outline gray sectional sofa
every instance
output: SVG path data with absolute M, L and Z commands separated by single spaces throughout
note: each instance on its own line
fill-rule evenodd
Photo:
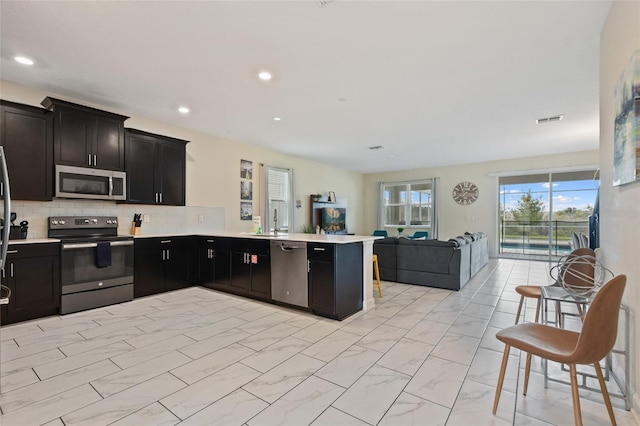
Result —
M 448 241 L 430 240 L 413 240 L 391 237 L 374 241 L 374 252 L 378 257 L 381 280 L 421 285 L 456 290 L 461 289 L 488 261 L 488 240 L 483 233 L 472 233 Z

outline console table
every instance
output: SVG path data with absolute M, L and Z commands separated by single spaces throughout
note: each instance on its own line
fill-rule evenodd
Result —
M 631 409 L 630 398 L 629 380 L 630 370 L 630 361 L 629 310 L 626 305 L 622 304 L 620 308 L 623 313 L 624 332 L 622 334 L 624 340 L 623 345 L 623 349 L 618 349 L 614 348 L 611 353 L 605 357 L 604 376 L 606 381 L 609 381 L 609 377 L 612 377 L 622 393 L 614 392 L 608 389 L 610 396 L 616 397 L 624 399 L 626 411 Z M 546 324 L 552 324 L 559 327 L 564 327 L 564 316 L 580 316 L 572 313 L 561 313 L 560 308 L 560 303 L 571 303 L 580 306 L 589 306 L 594 295 L 588 297 L 584 297 L 571 294 L 560 286 L 542 286 L 541 289 L 543 314 L 542 318 L 542 322 Z M 612 354 L 618 354 L 623 356 L 624 360 L 624 380 L 619 377 L 615 372 L 613 368 L 613 359 Z M 587 383 L 587 378 L 597 378 L 596 375 L 578 371 L 577 374 L 582 379 L 578 386 L 580 388 L 601 393 L 601 389 L 589 386 Z M 570 382 L 561 379 L 550 377 L 548 373 L 548 361 L 543 358 L 544 382 L 545 390 L 548 386 L 548 381 L 551 381 L 570 385 Z M 548 302 L 554 302 L 556 306 L 554 320 L 549 320 L 548 313 Z M 561 364 L 561 370 L 568 372 L 564 364 Z

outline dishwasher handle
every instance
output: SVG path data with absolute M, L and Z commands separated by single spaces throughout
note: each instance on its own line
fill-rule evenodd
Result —
M 285 252 L 286 252 L 301 248 L 301 247 L 294 245 L 289 245 L 281 244 L 280 247 L 281 250 Z

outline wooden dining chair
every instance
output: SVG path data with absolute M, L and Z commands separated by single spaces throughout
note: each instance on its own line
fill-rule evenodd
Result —
M 582 425 L 582 420 L 579 397 L 576 368 L 576 364 L 593 364 L 600 385 L 611 423 L 616 424 L 614 413 L 599 362 L 612 351 L 616 341 L 619 312 L 626 281 L 625 274 L 615 277 L 603 286 L 594 297 L 584 318 L 580 333 L 560 328 L 534 323 L 523 323 L 509 327 L 498 332 L 495 336 L 505 344 L 505 348 L 497 385 L 493 409 L 494 416 L 497 410 L 511 347 L 515 348 L 527 353 L 523 391 L 524 396 L 527 392 L 532 355 L 568 365 L 570 370 L 571 387 L 575 425 Z

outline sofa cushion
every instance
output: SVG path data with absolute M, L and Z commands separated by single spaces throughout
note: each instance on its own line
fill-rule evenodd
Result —
M 397 245 L 398 243 L 398 238 L 394 237 L 385 237 L 387 238 L 377 239 L 374 241 L 374 245 L 383 244 Z
M 399 239 L 398 244 L 404 246 L 431 247 L 456 247 L 455 243 L 449 241 L 433 240 L 417 240 L 403 239 Z
M 452 260 L 458 250 L 454 243 L 447 241 L 431 240 L 419 241 L 400 241 L 397 250 L 397 266 L 398 270 L 404 270 L 428 272 L 438 274 L 448 274 L 452 273 L 451 267 Z

